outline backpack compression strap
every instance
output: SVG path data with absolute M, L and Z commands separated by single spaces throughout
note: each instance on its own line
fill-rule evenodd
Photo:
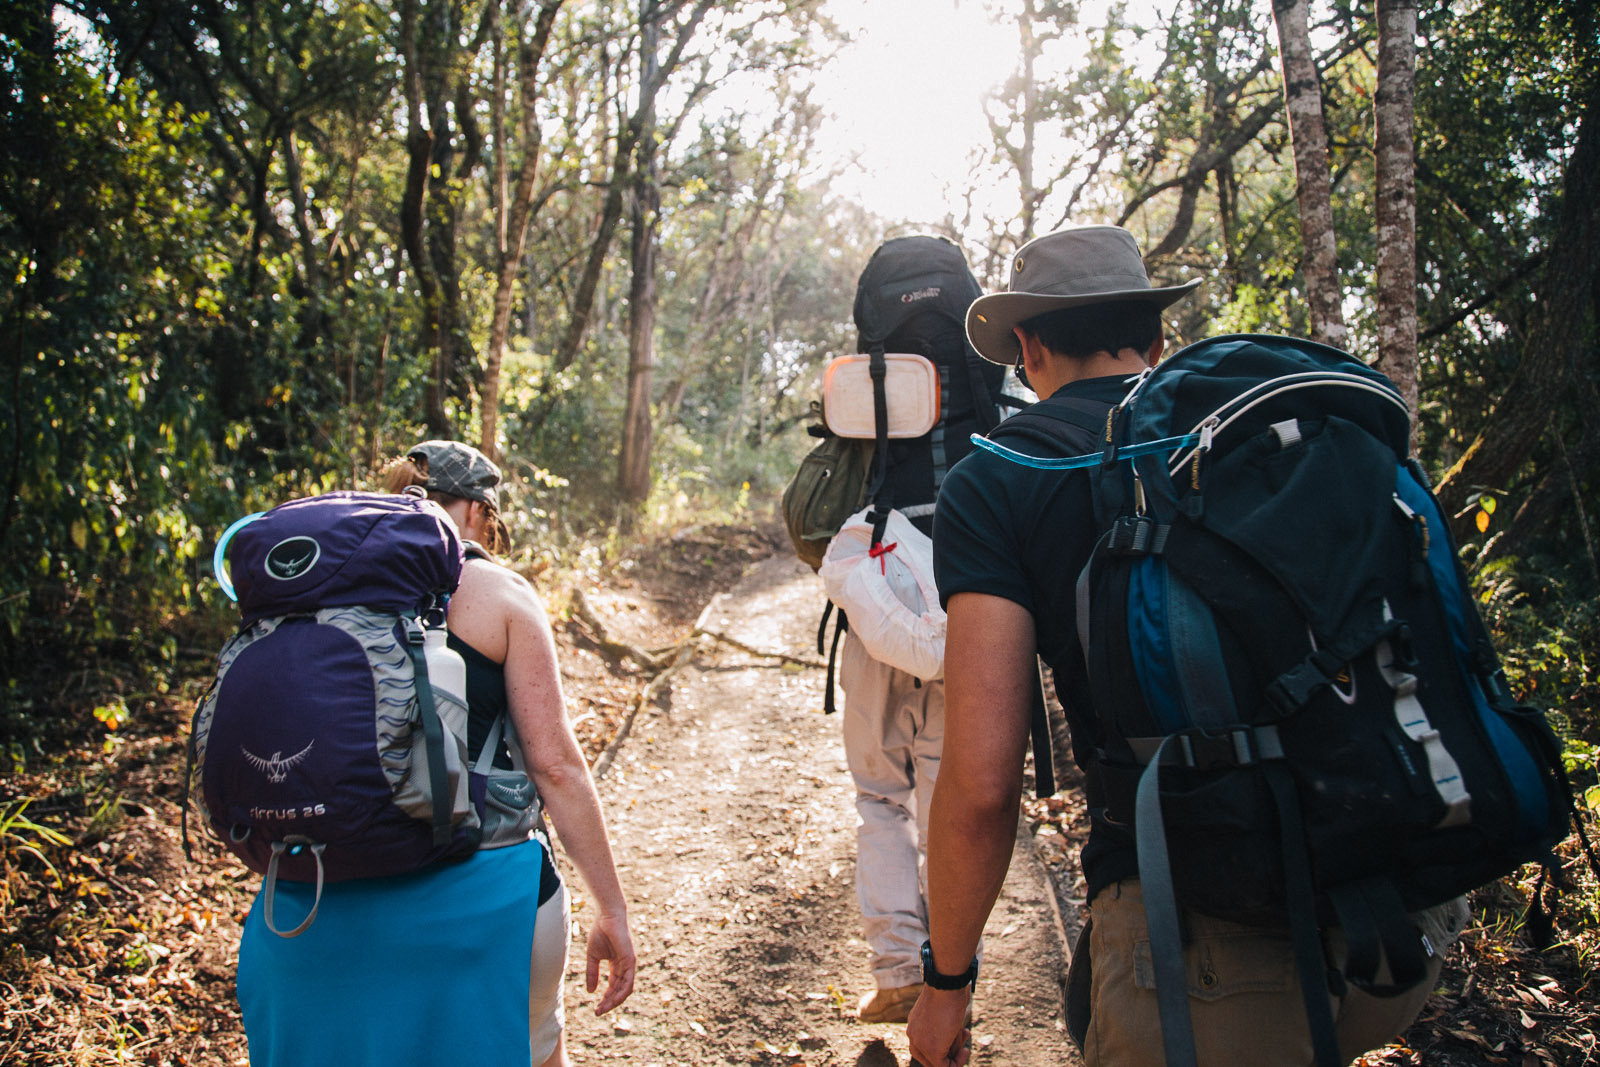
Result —
M 444 753 L 444 728 L 438 714 L 429 678 L 424 649 L 424 631 L 415 613 L 406 613 L 402 618 L 408 650 L 414 669 L 414 687 L 416 692 L 427 757 L 429 786 L 432 802 L 433 843 L 435 847 L 445 847 L 450 843 L 452 806 L 447 798 L 448 783 Z
M 882 343 L 874 341 L 869 350 L 869 371 L 873 387 L 874 400 L 875 446 L 871 478 L 867 496 L 874 508 L 869 516 L 873 524 L 871 546 L 875 548 L 880 544 L 892 504 L 892 495 L 887 486 L 887 470 L 889 461 L 887 400 L 885 387 L 886 373 L 885 349 Z
M 1188 1003 L 1188 979 L 1183 959 L 1183 932 L 1172 880 L 1160 794 L 1161 766 L 1169 764 L 1195 766 L 1192 746 L 1197 741 L 1219 740 L 1225 748 L 1211 752 L 1233 762 L 1238 766 L 1259 765 L 1271 790 L 1277 809 L 1291 940 L 1308 1021 L 1314 1056 L 1318 1067 L 1339 1067 L 1342 1063 L 1327 995 L 1327 966 L 1317 925 L 1313 883 L 1295 788 L 1274 727 L 1240 726 L 1219 739 L 1175 733 L 1164 737 L 1139 780 L 1135 805 L 1136 848 L 1154 972 L 1165 1059 L 1169 1067 L 1195 1067 L 1197 1062 Z
M 848 630 L 848 621 L 845 611 L 839 609 L 832 642 L 828 652 L 824 705 L 824 714 L 834 714 L 837 710 L 834 688 L 839 641 Z M 829 619 L 836 607 L 830 599 L 824 607 L 817 633 L 817 649 L 819 657 L 824 654 L 825 635 Z

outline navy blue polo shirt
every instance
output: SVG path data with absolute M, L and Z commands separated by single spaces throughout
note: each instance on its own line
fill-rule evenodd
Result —
M 1087 691 L 1075 625 L 1075 583 L 1097 540 L 1088 474 L 1084 470 L 1041 471 L 1002 458 L 983 449 L 975 449 L 951 469 L 941 487 L 934 523 L 934 571 L 942 605 L 961 592 L 985 593 L 1013 601 L 1033 614 L 1038 654 L 1051 669 L 1067 712 L 1075 760 L 1084 772 L 1092 827 L 1081 858 L 1089 897 L 1108 884 L 1137 873 L 1131 828 L 1107 821 L 1095 764 L 1100 734 L 1087 706 Z M 1054 394 L 1114 405 L 1124 397 L 1134 377 L 1119 375 L 1070 382 Z M 1020 451 L 1038 451 L 1032 443 L 1018 446 Z

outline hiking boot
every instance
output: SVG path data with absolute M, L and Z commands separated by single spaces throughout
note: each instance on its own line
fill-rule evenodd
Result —
M 921 983 L 897 987 L 879 988 L 873 993 L 863 997 L 859 1004 L 858 1019 L 864 1023 L 905 1023 L 923 988 Z

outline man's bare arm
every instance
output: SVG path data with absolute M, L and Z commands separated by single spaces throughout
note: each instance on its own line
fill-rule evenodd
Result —
M 942 974 L 958 974 L 966 969 L 977 950 L 983 927 L 1003 884 L 1014 844 L 1033 685 L 1037 684 L 1035 626 L 1029 611 L 1011 600 L 978 593 L 960 593 L 949 600 L 945 667 L 946 723 L 940 773 L 930 811 L 928 861 L 930 936 L 935 966 Z M 913 1056 L 928 1067 L 960 1065 L 967 1057 L 959 1048 L 967 1002 L 965 992 L 944 993 L 926 989 L 913 1012 L 908 1029 Z

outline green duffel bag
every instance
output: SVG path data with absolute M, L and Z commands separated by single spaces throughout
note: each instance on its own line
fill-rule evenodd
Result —
M 782 496 L 782 508 L 786 525 L 797 555 L 815 571 L 819 568 L 830 541 L 850 516 L 864 507 L 875 442 L 869 439 L 850 439 L 827 434 L 804 459 Z

